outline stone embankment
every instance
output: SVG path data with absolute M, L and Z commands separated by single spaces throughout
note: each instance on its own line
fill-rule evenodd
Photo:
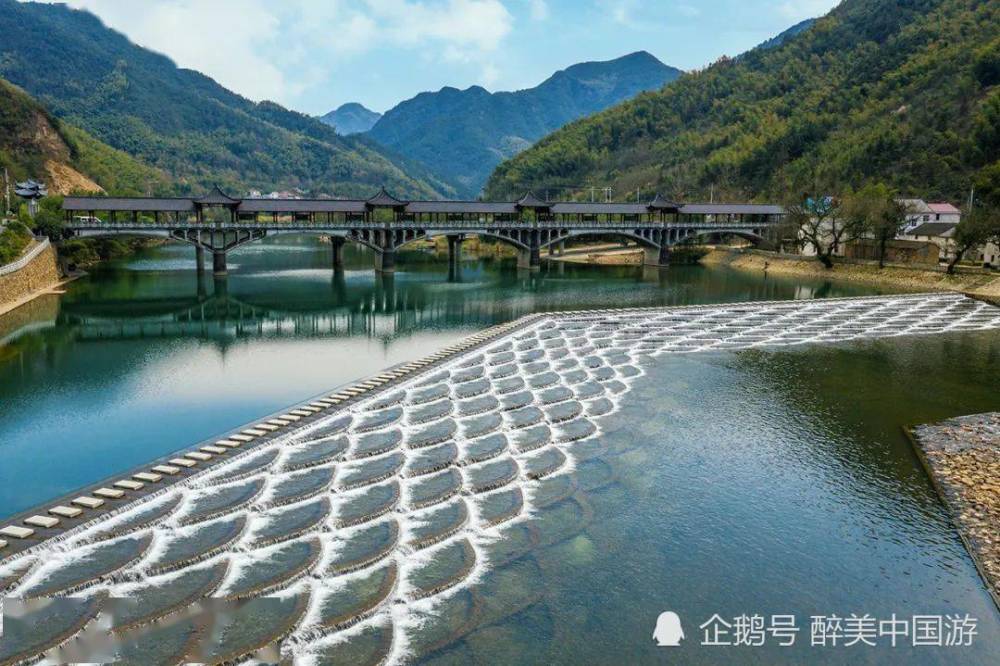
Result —
M 926 291 L 931 290 L 956 291 L 995 302 L 1000 301 L 1000 272 L 993 271 L 961 269 L 954 276 L 932 268 L 908 267 L 894 265 L 879 269 L 875 263 L 838 262 L 829 270 L 814 258 L 792 255 L 783 255 L 755 250 L 731 250 L 717 248 L 703 258 L 702 263 L 709 265 L 722 265 L 753 272 L 765 272 L 769 274 L 834 279 L 886 287 L 896 290 Z
M 10 311 L 58 285 L 61 279 L 55 250 L 51 245 L 47 245 L 24 266 L 4 274 L 0 269 L 0 315 Z M 38 247 L 37 243 L 33 243 L 26 249 L 26 253 L 30 253 Z
M 1000 607 L 1000 411 L 956 418 L 933 424 L 915 427 L 910 433 L 917 445 L 918 451 L 938 490 L 952 514 L 962 538 L 985 579 L 995 601 Z

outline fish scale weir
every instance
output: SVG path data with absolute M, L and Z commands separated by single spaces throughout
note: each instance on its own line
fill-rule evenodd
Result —
M 512 547 L 506 528 L 530 525 L 542 541 L 563 538 L 549 520 L 535 525 L 538 508 L 552 506 L 583 522 L 590 513 L 585 501 L 575 495 L 577 467 L 600 436 L 602 418 L 618 409 L 646 367 L 662 354 L 736 351 L 1000 328 L 1000 309 L 956 293 L 887 296 L 535 314 L 482 332 L 423 359 L 404 364 L 12 518 L 0 526 L 0 593 L 13 598 L 76 597 L 30 642 L 0 637 L 0 664 L 28 662 L 45 656 L 59 661 L 79 661 L 99 630 L 91 621 L 104 612 L 121 621 L 120 639 L 156 663 L 170 663 L 176 652 L 156 662 L 156 649 L 176 630 L 179 648 L 210 662 L 238 662 L 283 638 L 280 657 L 323 664 L 362 646 L 381 661 L 397 661 L 426 646 L 419 619 L 461 602 L 463 593 Z M 187 634 L 184 622 L 199 623 L 196 601 L 207 598 L 232 601 L 232 630 L 212 640 Z M 123 610 L 121 596 L 140 600 Z M 34 609 L 39 627 L 48 609 Z

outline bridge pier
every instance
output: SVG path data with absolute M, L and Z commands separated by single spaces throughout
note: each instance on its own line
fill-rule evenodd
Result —
M 539 271 L 541 265 L 540 240 L 538 230 L 531 230 L 528 234 L 528 249 L 518 249 L 518 268 L 525 268 L 531 271 Z
M 213 274 L 217 276 L 223 276 L 227 274 L 227 270 L 226 251 L 213 251 Z
M 199 245 L 195 245 L 196 255 L 196 268 L 198 273 L 200 274 L 204 272 L 204 248 Z
M 375 253 L 375 270 L 381 273 L 393 273 L 395 270 L 395 249 L 383 249 Z
M 670 262 L 670 248 L 667 244 L 663 244 L 658 247 L 643 247 L 644 256 L 643 259 L 643 264 L 647 266 L 669 266 Z
M 343 254 L 346 241 L 343 237 L 335 236 L 331 236 L 332 250 L 332 265 L 334 272 L 343 272 L 344 268 L 344 261 Z
M 464 240 L 464 236 L 460 234 L 451 234 L 447 236 L 449 266 L 456 266 L 461 260 L 461 247 Z

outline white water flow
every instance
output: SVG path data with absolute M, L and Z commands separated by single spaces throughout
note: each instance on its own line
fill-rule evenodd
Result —
M 372 397 L 290 435 L 253 450 L 115 516 L 67 534 L 64 539 L 3 565 L 8 573 L 30 567 L 9 596 L 27 595 L 65 579 L 61 593 L 128 595 L 214 567 L 221 573 L 200 592 L 204 596 L 307 595 L 305 611 L 284 634 L 281 655 L 309 664 L 317 653 L 372 627 L 391 627 L 390 662 L 402 661 L 408 654 L 408 632 L 433 615 L 440 600 L 474 582 L 491 566 L 483 546 L 502 537 L 501 529 L 516 521 L 531 521 L 538 479 L 572 472 L 577 443 L 600 435 L 600 418 L 617 410 L 632 383 L 656 355 L 847 341 L 858 339 L 1000 328 L 1000 309 L 954 294 L 919 295 L 555 314 Z M 109 545 L 138 537 L 151 536 L 135 553 L 104 554 Z M 352 595 L 366 599 L 335 618 L 331 608 Z M 93 579 L 76 580 L 71 573 L 93 569 Z

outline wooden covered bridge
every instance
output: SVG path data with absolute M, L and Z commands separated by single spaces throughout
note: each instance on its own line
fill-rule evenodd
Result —
M 396 251 L 408 242 L 442 236 L 448 237 L 451 260 L 457 260 L 461 241 L 470 234 L 509 243 L 518 251 L 518 266 L 537 270 L 543 249 L 556 247 L 577 236 L 602 236 L 637 242 L 644 250 L 646 265 L 668 265 L 671 246 L 707 234 L 733 234 L 761 243 L 768 228 L 777 225 L 785 213 L 780 206 L 761 204 L 679 204 L 658 195 L 648 203 L 545 202 L 530 193 L 513 202 L 461 201 L 403 201 L 382 189 L 369 199 L 304 199 L 232 198 L 217 188 L 205 196 L 194 198 L 66 197 L 63 202 L 67 230 L 79 237 L 154 236 L 185 242 L 195 245 L 200 267 L 204 251 L 212 252 L 214 273 L 226 273 L 226 252 L 269 235 L 289 233 L 327 235 L 334 240 L 334 269 L 342 268 L 344 243 L 353 241 L 375 250 L 377 271 L 394 271 Z

